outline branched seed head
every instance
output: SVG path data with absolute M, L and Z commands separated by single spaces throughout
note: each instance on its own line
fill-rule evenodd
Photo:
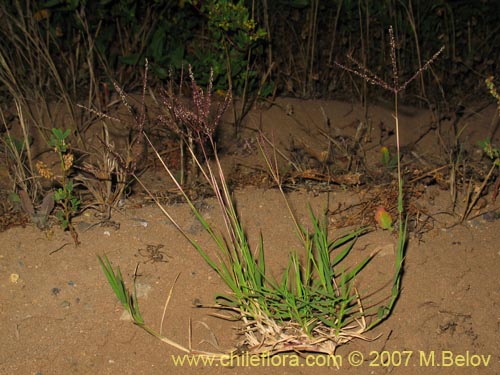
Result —
M 379 77 L 366 67 L 351 56 L 346 56 L 351 62 L 353 66 L 352 68 L 339 63 L 335 62 L 337 66 L 364 79 L 368 83 L 379 86 L 387 90 L 397 94 L 405 90 L 409 83 L 416 79 L 423 71 L 427 70 L 430 66 L 444 50 L 444 46 L 432 56 L 432 58 L 425 63 L 421 68 L 417 70 L 415 74 L 402 85 L 399 82 L 399 72 L 397 64 L 396 51 L 396 42 L 392 26 L 389 29 L 389 36 L 390 52 L 392 71 L 392 84 L 390 84 Z
M 230 92 L 227 94 L 223 103 L 214 109 L 212 102 L 213 74 L 213 70 L 211 70 L 209 82 L 205 92 L 196 82 L 191 66 L 189 66 L 189 76 L 191 81 L 192 99 L 192 108 L 189 108 L 180 102 L 173 92 L 171 87 L 163 93 L 163 102 L 169 113 L 169 115 L 160 116 L 159 121 L 167 125 L 170 129 L 184 137 L 195 136 L 196 140 L 203 143 L 208 139 L 212 139 L 214 132 L 227 108 L 231 100 Z

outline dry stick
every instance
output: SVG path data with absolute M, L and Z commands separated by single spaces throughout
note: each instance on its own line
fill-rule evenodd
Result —
M 450 175 L 449 180 L 450 192 L 450 196 L 452 203 L 452 212 L 456 212 L 455 211 L 457 200 L 457 165 L 458 161 L 456 160 L 452 160 L 452 154 L 450 151 L 449 155 Z
M 301 229 L 301 228 L 289 202 L 283 189 L 283 184 L 279 172 L 277 157 L 277 149 L 262 133 L 262 138 L 260 139 L 258 141 L 261 152 L 263 156 L 269 172 L 273 178 L 278 187 L 293 221 L 297 234 L 305 244 L 306 239 L 305 235 Z M 262 139 L 266 140 L 273 148 L 273 156 L 272 161 L 269 156 L 265 151 L 264 146 L 261 142 Z
M 278 154 L 289 163 L 299 172 L 300 172 L 303 170 L 289 158 L 281 151 L 275 146 L 273 142 L 272 142 L 262 133 L 261 132 L 261 136 L 274 150 L 275 148 L 276 153 Z
M 401 3 L 405 9 L 414 35 L 415 42 L 415 46 L 419 67 L 420 70 L 422 68 L 422 64 L 420 46 L 418 35 L 417 33 L 415 19 L 411 0 L 410 0 L 407 8 L 403 2 Z M 425 98 L 426 97 L 426 93 L 424 79 L 421 73 L 419 76 L 421 92 L 421 96 Z
M 274 62 L 270 64 L 266 72 L 262 77 L 260 81 L 260 85 L 257 93 L 257 97 L 259 97 L 261 94 L 262 88 L 263 88 L 265 83 L 270 76 L 276 64 L 275 62 Z M 263 99 L 267 100 L 269 99 L 265 98 Z
M 153 336 L 159 339 L 163 342 L 180 350 L 187 353 L 192 353 L 192 350 L 181 345 L 172 340 L 169 339 L 159 334 L 155 331 L 149 327 L 145 325 L 139 325 L 140 327 Z
M 248 99 L 249 74 L 250 72 L 250 64 L 252 52 L 252 47 L 250 47 L 247 53 L 246 69 L 245 74 L 244 84 L 241 101 L 241 107 L 239 115 L 235 125 L 239 129 L 244 118 L 252 106 L 247 105 Z
M 324 121 L 324 126 L 326 130 L 324 130 L 324 133 L 327 134 L 328 145 L 327 148 L 327 153 L 323 161 L 326 165 L 326 163 L 330 157 L 331 153 L 332 143 L 331 138 L 329 134 L 331 128 L 331 124 L 329 119 L 324 110 L 323 106 L 320 106 Z M 317 127 L 320 132 L 321 132 L 322 128 Z
M 328 61 L 328 65 L 331 66 L 332 64 L 332 58 L 335 45 L 337 30 L 338 21 L 340 16 L 340 12 L 342 8 L 343 2 L 343 0 L 340 0 L 337 6 L 337 10 L 333 26 L 333 29 L 332 42 L 330 46 L 329 56 Z
M 176 283 L 180 275 L 180 273 L 178 273 L 174 280 L 174 281 L 170 290 L 166 301 L 164 307 L 161 321 L 160 326 L 159 334 L 162 335 L 162 329 L 165 316 L 168 305 L 172 296 L 173 290 Z
M 454 136 L 452 149 L 449 151 L 450 165 L 450 193 L 452 201 L 452 207 L 454 212 L 457 200 L 457 172 L 460 161 L 459 160 L 459 155 L 455 155 L 456 150 L 458 150 L 460 145 L 459 140 L 462 134 L 466 130 L 467 124 L 457 131 L 457 126 L 460 121 L 457 117 L 453 123 L 453 128 Z M 465 170 L 465 164 L 464 167 Z
M 80 21 L 82 24 L 86 34 L 87 34 L 88 46 L 89 49 L 86 57 L 89 70 L 89 83 L 88 100 L 87 104 L 90 108 L 94 97 L 98 95 L 99 91 L 99 82 L 95 74 L 95 70 L 94 68 L 95 64 L 94 59 L 94 53 L 95 39 L 91 36 L 87 21 L 82 19 L 79 13 L 77 13 Z M 101 26 L 101 21 L 100 21 L 95 32 L 96 37 L 98 36 Z M 102 102 L 103 106 L 106 106 L 108 104 L 104 99 Z M 99 109 L 104 110 L 104 108 Z
M 368 141 L 371 141 L 372 128 L 372 124 L 368 117 L 368 86 L 366 81 L 364 79 L 364 93 L 365 97 L 364 108 L 364 119 L 366 128 L 366 132 L 363 132 L 363 138 Z M 366 25 L 366 34 L 365 32 L 367 42 L 369 41 L 370 33 L 370 15 L 369 0 L 366 0 L 365 4 L 366 10 L 366 15 L 365 19 Z M 365 45 L 366 51 L 363 58 L 366 62 L 366 58 L 369 58 L 370 50 L 370 42 Z
M 315 60 L 314 59 L 316 47 L 317 33 L 317 17 L 319 5 L 319 0 L 313 0 L 310 7 L 314 7 L 313 14 L 311 18 L 310 29 L 310 35 L 311 43 L 310 48 L 309 64 L 308 85 L 311 89 L 311 84 L 313 80 L 313 76 L 314 64 Z
M 18 100 L 19 99 L 15 99 L 15 103 L 20 125 L 22 130 L 25 149 L 26 149 L 26 153 L 28 158 L 29 168 L 30 173 L 34 173 L 33 160 L 33 156 L 31 152 L 31 148 L 29 140 L 29 136 L 26 123 L 21 106 Z M 18 158 L 18 162 L 21 162 L 19 154 Z M 16 151 L 16 157 L 18 154 L 16 149 Z M 23 183 L 24 185 L 24 180 Z
M 226 64 L 228 85 L 229 87 L 228 91 L 232 91 L 233 84 L 232 77 L 231 60 L 229 54 L 229 50 L 225 39 L 224 37 L 223 42 L 224 49 L 226 60 Z M 234 136 L 237 137 L 239 136 L 239 130 L 238 117 L 236 105 L 236 101 L 233 100 L 232 105 L 234 122 Z
M 443 169 L 451 167 L 448 165 L 450 164 L 445 164 L 445 165 L 438 167 L 432 170 L 427 172 L 420 176 L 416 177 L 413 179 L 408 181 L 409 183 L 410 184 L 432 175 L 437 172 Z
M 273 61 L 273 54 L 271 30 L 269 20 L 269 13 L 268 0 L 264 0 L 262 1 L 263 5 L 263 10 L 264 24 L 266 31 L 266 38 L 268 43 L 267 47 L 267 51 L 268 65 L 270 67 L 274 64 Z
M 489 137 L 487 138 L 492 139 L 493 139 L 497 131 L 500 124 L 500 100 L 498 104 L 499 106 L 499 110 L 495 111 L 495 112 L 491 120 L 490 126 Z
M 17 59 L 29 65 L 33 73 L 29 79 L 29 83 L 34 83 L 32 87 L 26 87 L 23 82 L 19 80 L 12 68 L 12 62 L 10 58 L 8 63 L 4 54 L 5 51 L 0 51 L 0 65 L 2 69 L 0 69 L 0 80 L 8 89 L 15 101 L 19 102 L 19 107 L 24 109 L 28 113 L 30 118 L 36 125 L 37 129 L 40 133 L 41 137 L 47 142 L 47 138 L 42 130 L 42 122 L 40 119 L 43 115 L 33 113 L 35 106 L 28 105 L 29 98 L 26 94 L 38 89 L 39 84 L 34 77 L 40 77 L 43 75 L 36 70 L 41 68 L 44 64 L 37 64 L 33 63 L 33 55 L 32 46 L 28 39 L 28 35 L 24 32 L 25 39 L 21 39 L 16 36 L 12 37 L 16 40 L 13 41 L 16 46 L 26 46 L 25 50 L 16 49 L 15 54 L 18 55 Z M 20 21 L 16 19 L 12 20 L 8 14 L 8 27 L 12 33 L 3 35 L 17 35 L 12 30 L 12 22 L 22 30 L 26 30 L 26 27 L 18 24 Z M 44 97 L 40 95 L 40 100 L 44 101 Z M 21 9 L 19 9 L 19 14 L 23 14 Z M 49 115 L 47 107 L 45 111 Z M 25 17 L 21 17 L 23 22 Z M 34 102 L 39 102 L 35 98 Z M 37 92 L 33 95 L 37 96 Z M 44 103 L 46 108 L 46 103 Z
M 195 241 L 189 237 L 189 236 L 162 205 L 160 202 L 134 173 L 133 176 L 136 180 L 146 192 L 153 200 L 169 220 L 182 235 L 191 243 Z M 152 148 L 156 155 L 174 183 L 175 183 L 177 188 L 186 199 L 187 197 L 185 192 L 179 184 L 168 167 L 166 165 L 163 159 L 159 157 L 159 154 L 147 135 L 144 132 L 144 137 Z
M 462 216 L 461 222 L 463 222 L 467 217 L 470 213 L 473 208 L 476 204 L 480 197 L 494 170 L 495 170 L 496 166 L 497 165 L 493 164 L 488 174 L 484 180 L 480 187 L 476 192 L 472 200 L 469 204 L 467 204 L 466 208 Z M 470 191 L 467 195 L 468 199 L 470 196 Z
M 367 62 L 368 54 L 367 48 L 363 34 L 363 20 L 361 6 L 361 1 L 358 1 L 358 15 L 359 19 L 360 35 L 361 53 L 363 61 L 361 66 L 367 66 Z M 368 90 L 367 81 L 363 79 L 363 86 L 362 95 L 360 99 L 363 104 L 364 116 L 365 121 L 368 116 L 368 103 L 367 105 Z M 369 22 L 367 21 L 366 35 L 368 35 L 369 29 L 368 31 L 368 26 Z M 369 16 L 368 13 L 369 11 L 367 7 L 366 14 L 367 20 Z

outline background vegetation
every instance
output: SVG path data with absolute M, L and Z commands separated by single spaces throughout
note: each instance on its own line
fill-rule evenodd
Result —
M 367 66 L 379 82 L 408 81 L 418 71 L 417 83 L 399 93 L 399 102 L 432 108 L 437 123 L 451 114 L 459 119 L 464 105 L 488 95 L 484 82 L 488 77 L 498 77 L 500 35 L 498 19 L 500 2 L 491 0 L 472 1 L 352 0 L 147 0 L 52 0 L 42 1 L 17 0 L 0 4 L 0 13 L 4 21 L 0 26 L 0 108 L 3 121 L 1 150 L 10 178 L 10 190 L 39 206 L 47 192 L 62 189 L 68 193 L 55 207 L 66 221 L 76 214 L 75 209 L 93 206 L 109 219 L 111 210 L 119 203 L 144 155 L 142 133 L 147 117 L 143 100 L 140 110 L 124 101 L 125 94 L 168 86 L 167 82 L 185 82 L 190 64 L 200 86 L 213 84 L 213 89 L 223 96 L 230 87 L 235 100 L 231 103 L 237 132 L 241 120 L 257 99 L 271 100 L 277 96 L 354 99 L 366 104 L 375 98 L 390 98 L 391 93 L 351 73 L 362 66 Z M 133 118 L 133 124 L 126 129 L 129 133 L 129 145 L 121 150 L 115 149 L 104 121 L 98 144 L 89 144 L 86 133 L 95 121 L 121 100 Z M 72 160 L 56 170 L 49 170 L 37 158 L 45 152 Z M 82 188 L 94 196 L 89 204 L 67 206 L 71 201 L 69 193 Z M 460 131 L 457 127 L 453 145 L 445 148 L 457 167 L 461 162 Z M 52 151 L 50 139 L 55 134 L 67 134 L 67 149 Z M 389 55 L 389 25 L 394 29 L 396 62 Z M 444 45 L 444 51 L 428 70 L 422 71 L 424 64 Z M 148 83 L 143 79 L 146 60 L 149 64 Z M 341 70 L 338 64 L 345 66 L 355 61 L 360 65 Z M 398 67 L 396 78 L 390 64 Z M 499 86 L 493 78 L 489 82 L 492 87 Z M 167 98 L 175 97 L 176 93 L 169 91 Z
M 74 95 L 86 95 L 91 76 L 99 86 L 115 78 L 126 89 L 140 82 L 138 66 L 143 66 L 145 58 L 149 59 L 155 77 L 159 80 L 167 80 L 170 68 L 177 73 L 188 63 L 192 65 L 200 84 L 207 84 L 211 66 L 214 70 L 214 87 L 225 91 L 230 82 L 236 94 L 241 95 L 247 90 L 266 96 L 274 94 L 302 97 L 343 97 L 367 94 L 362 82 L 354 79 L 345 72 L 339 71 L 334 62 L 351 53 L 363 63 L 369 62 L 375 73 L 386 79 L 388 26 L 393 24 L 402 76 L 415 71 L 444 44 L 444 55 L 410 92 L 415 97 L 448 98 L 452 95 L 476 94 L 484 79 L 498 71 L 500 37 L 498 18 L 500 7 L 499 1 L 428 1 L 312 0 L 240 1 L 218 0 L 144 0 L 60 0 L 36 1 L 19 0 L 3 4 L 1 10 L 8 22 L 2 26 L 2 50 L 11 61 L 16 59 L 18 70 L 27 68 L 22 56 L 9 53 L 23 45 L 29 47 L 29 41 L 25 39 L 26 28 L 36 29 L 43 39 L 65 86 Z M 30 72 L 26 71 L 20 77 L 28 78 Z

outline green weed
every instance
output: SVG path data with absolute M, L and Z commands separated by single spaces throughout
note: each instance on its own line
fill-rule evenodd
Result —
M 57 128 L 53 128 L 49 144 L 53 147 L 54 151 L 58 155 L 61 173 L 59 182 L 60 186 L 54 191 L 54 200 L 59 209 L 55 212 L 57 217 L 63 230 L 69 230 L 76 246 L 79 244 L 78 235 L 71 221 L 78 211 L 81 203 L 79 199 L 75 194 L 73 180 L 70 176 L 70 171 L 73 166 L 74 160 L 74 155 L 71 151 L 67 139 L 71 133 L 71 129 L 62 130 Z

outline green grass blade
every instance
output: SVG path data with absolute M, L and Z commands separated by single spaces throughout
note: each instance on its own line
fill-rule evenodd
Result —
M 125 284 L 119 266 L 115 274 L 108 257 L 104 255 L 104 259 L 98 256 L 98 260 L 109 283 L 113 291 L 124 308 L 124 309 L 128 311 L 131 317 L 136 324 L 143 325 L 144 322 L 140 312 L 137 297 L 134 289 L 134 294 L 130 294 Z

